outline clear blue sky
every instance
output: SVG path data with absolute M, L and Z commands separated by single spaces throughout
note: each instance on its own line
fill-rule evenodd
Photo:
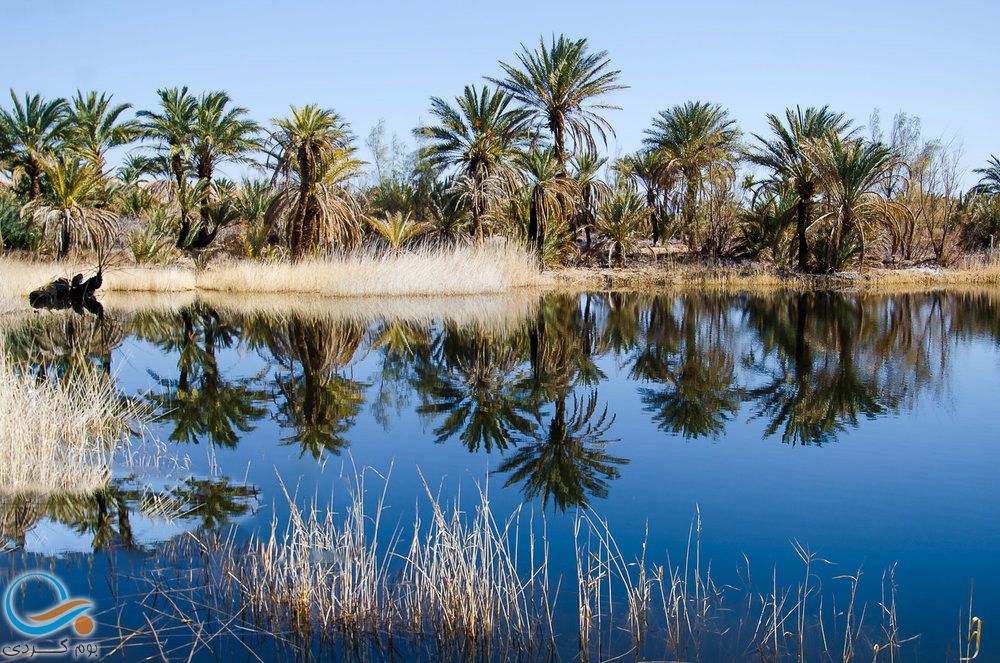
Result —
M 830 104 L 865 123 L 876 106 L 886 119 L 900 109 L 921 117 L 927 137 L 959 138 L 964 144 L 966 170 L 981 166 L 992 152 L 1000 155 L 1000 33 L 1000 2 L 994 0 L 831 2 L 695 2 L 591 2 L 387 2 L 135 1 L 7 0 L 0 5 L 4 53 L 0 60 L 0 86 L 66 96 L 78 88 L 107 90 L 139 107 L 153 105 L 156 87 L 186 84 L 195 91 L 224 88 L 262 122 L 285 113 L 289 104 L 317 103 L 340 111 L 361 138 L 382 118 L 390 131 L 410 140 L 410 129 L 425 117 L 429 95 L 455 97 L 464 85 L 498 73 L 497 59 L 512 59 L 519 46 L 555 32 L 587 37 L 595 48 L 607 49 L 629 88 L 611 99 L 624 109 L 609 114 L 618 134 L 610 153 L 636 149 L 654 112 L 685 100 L 701 99 L 725 104 L 746 131 L 762 131 L 765 113 L 791 105 Z

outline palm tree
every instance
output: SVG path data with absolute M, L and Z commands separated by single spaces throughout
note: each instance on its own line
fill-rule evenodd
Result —
M 979 194 L 993 196 L 1000 195 L 1000 158 L 992 154 L 988 164 L 985 168 L 974 169 L 973 172 L 982 176 L 978 183 L 973 188 L 973 192 Z
M 105 192 L 104 178 L 93 166 L 79 159 L 60 157 L 43 163 L 43 171 L 49 180 L 50 188 L 45 196 L 31 205 L 35 219 L 41 221 L 44 233 L 57 224 L 57 243 L 59 259 L 65 258 L 68 254 L 73 234 L 88 237 L 94 247 L 100 249 L 108 244 L 113 234 L 117 217 L 111 210 L 100 208 Z
M 293 260 L 298 260 L 307 252 L 333 244 L 349 250 L 361 238 L 361 215 L 354 197 L 347 188 L 348 181 L 360 172 L 361 162 L 354 157 L 355 149 L 348 124 L 333 110 L 307 105 L 301 108 L 291 107 L 291 117 L 273 120 L 276 130 L 272 133 L 273 147 L 272 154 L 275 180 L 284 179 L 266 216 L 271 223 L 280 218 L 284 220 L 288 245 Z
M 565 176 L 552 148 L 532 150 L 520 157 L 519 164 L 529 184 L 530 192 L 528 231 L 528 240 L 535 245 L 539 258 L 543 258 L 546 234 L 550 221 L 564 218 L 572 207 L 577 191 L 576 182 Z
M 607 163 L 607 159 L 600 157 L 595 153 L 590 151 L 586 151 L 574 156 L 572 161 L 573 173 L 580 195 L 580 199 L 573 227 L 574 240 L 579 230 L 583 227 L 588 247 L 591 242 L 591 230 L 597 218 L 598 209 L 610 193 L 610 188 L 607 183 L 600 179 L 598 175 L 599 170 Z
M 89 162 L 98 172 L 104 172 L 106 154 L 109 149 L 130 143 L 139 136 L 139 123 L 135 120 L 126 120 L 120 116 L 133 106 L 126 103 L 112 105 L 112 95 L 99 94 L 95 90 L 84 94 L 78 90 L 68 114 L 68 141 L 72 146 L 74 151 Z
M 693 251 L 698 247 L 697 204 L 705 173 L 719 163 L 731 161 L 735 158 L 741 133 L 722 105 L 696 101 L 690 101 L 661 112 L 653 120 L 653 127 L 646 131 L 647 137 L 644 141 L 648 148 L 660 152 L 663 162 L 676 166 L 683 176 L 685 185 L 682 211 L 684 227 L 687 233 L 689 249 Z
M 207 182 L 209 196 L 202 201 L 200 209 L 202 231 L 207 228 L 211 202 L 213 174 L 218 165 L 226 161 L 237 162 L 251 161 L 247 154 L 262 147 L 257 137 L 261 127 L 256 122 L 246 117 L 249 111 L 241 107 L 230 106 L 231 100 L 227 93 L 219 91 L 203 94 L 198 100 L 193 131 L 191 149 L 196 177 Z
M 460 191 L 473 220 L 473 231 L 480 240 L 484 235 L 483 220 L 498 192 L 512 189 L 516 174 L 513 164 L 514 157 L 527 142 L 529 136 L 527 128 L 529 114 L 526 110 L 511 107 L 512 96 L 485 86 L 478 92 L 475 86 L 466 86 L 462 96 L 457 97 L 455 107 L 436 97 L 431 98 L 431 113 L 439 123 L 415 128 L 415 135 L 429 142 L 420 150 L 420 156 L 430 164 L 439 168 L 455 168 L 457 172 L 456 189 Z
M 856 235 L 860 254 L 860 264 L 863 269 L 866 250 L 866 225 L 875 219 L 885 219 L 897 203 L 884 198 L 887 182 L 897 176 L 897 161 L 893 152 L 882 143 L 859 139 L 845 141 L 831 131 L 824 142 L 813 144 L 806 152 L 806 156 L 830 200 L 832 211 L 828 214 L 832 219 L 826 266 L 830 270 L 839 268 L 848 253 L 843 241 L 851 235 Z
M 398 253 L 402 251 L 403 246 L 411 242 L 418 237 L 430 231 L 432 227 L 429 223 L 413 220 L 409 213 L 397 212 L 389 213 L 385 218 L 369 218 L 368 223 L 372 230 L 386 242 L 394 253 Z
M 168 177 L 173 179 L 174 193 L 179 199 L 192 191 L 187 181 L 190 171 L 190 162 L 199 100 L 189 93 L 187 87 L 179 88 L 163 88 L 156 92 L 160 98 L 160 111 L 139 110 L 136 115 L 141 119 L 140 131 L 143 139 L 156 141 L 155 151 L 157 158 L 151 162 Z M 177 248 L 185 249 L 191 227 L 191 211 L 196 206 L 182 204 L 179 229 L 175 244 Z
M 817 177 L 812 164 L 805 156 L 806 149 L 811 142 L 823 139 L 830 130 L 840 135 L 847 132 L 851 123 L 843 114 L 830 111 L 827 105 L 820 108 L 811 107 L 803 110 L 799 107 L 786 109 L 785 123 L 775 114 L 768 114 L 768 121 L 774 136 L 770 140 L 754 134 L 759 146 L 747 154 L 749 161 L 770 170 L 775 181 L 794 191 L 798 197 L 796 216 L 796 230 L 799 271 L 806 272 L 809 268 L 809 254 L 807 240 L 807 230 L 812 220 L 812 209 L 817 190 Z
M 45 160 L 52 156 L 63 141 L 69 124 L 67 117 L 68 105 L 63 97 L 47 101 L 39 95 L 25 95 L 23 103 L 13 90 L 9 90 L 13 105 L 11 111 L 0 109 L 0 158 L 15 174 L 22 173 L 28 178 L 31 200 L 37 200 L 42 194 L 41 182 Z
M 269 182 L 261 180 L 251 180 L 243 178 L 238 194 L 233 199 L 233 206 L 244 226 L 244 250 L 247 256 L 253 258 L 258 258 L 263 256 L 267 250 L 268 245 L 272 240 L 272 225 L 267 222 L 266 215 L 268 209 L 273 200 L 275 193 Z
M 616 163 L 615 167 L 619 174 L 632 179 L 637 185 L 641 186 L 645 195 L 646 207 L 648 214 L 652 241 L 654 245 L 660 240 L 660 227 L 663 221 L 660 217 L 661 204 L 660 199 L 663 194 L 671 188 L 673 175 L 672 162 L 664 159 L 663 153 L 657 150 L 645 149 L 624 157 Z
M 488 78 L 530 109 L 533 120 L 544 124 L 551 133 L 556 158 L 561 174 L 565 175 L 567 159 L 566 143 L 568 138 L 574 152 L 579 146 L 596 152 L 595 132 L 599 135 L 603 143 L 607 144 L 607 133 L 614 135 L 613 126 L 599 113 L 619 107 L 594 100 L 598 97 L 628 87 L 618 83 L 620 71 L 611 69 L 607 51 L 589 52 L 587 39 L 571 40 L 561 34 L 558 39 L 553 36 L 549 47 L 541 37 L 538 48 L 532 52 L 522 44 L 522 52 L 518 54 L 520 68 L 503 62 L 499 63 L 506 76 L 503 80 Z
M 187 87 L 179 88 L 158 89 L 157 93 L 160 98 L 160 112 L 141 110 L 137 112 L 137 117 L 141 118 L 142 138 L 157 141 L 156 152 L 166 162 L 178 188 L 181 188 L 189 172 L 188 164 L 192 151 L 198 108 L 198 99 L 190 94 Z
M 634 251 L 637 245 L 636 236 L 644 214 L 644 204 L 642 198 L 630 189 L 619 189 L 614 195 L 601 206 L 598 218 L 598 228 L 607 239 L 609 247 L 609 267 L 613 263 L 624 266 L 628 254 Z

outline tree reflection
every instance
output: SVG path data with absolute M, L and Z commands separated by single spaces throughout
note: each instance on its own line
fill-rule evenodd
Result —
M 160 391 L 146 393 L 146 399 L 160 416 L 160 420 L 173 425 L 168 439 L 176 442 L 196 444 L 203 439 L 216 446 L 235 447 L 243 435 L 253 430 L 257 422 L 267 414 L 266 404 L 270 399 L 269 390 L 260 387 L 265 371 L 248 377 L 228 379 L 219 368 L 217 350 L 233 347 L 237 337 L 236 329 L 224 322 L 216 311 L 202 304 L 197 304 L 180 311 L 174 321 L 160 317 L 152 324 L 147 320 L 143 330 L 147 336 L 167 352 L 176 352 L 178 356 L 178 377 L 164 377 L 154 371 L 148 372 L 160 387 Z
M 152 522 L 189 524 L 201 531 L 217 531 L 230 523 L 232 519 L 250 512 L 259 492 L 254 486 L 234 483 L 227 479 L 189 478 L 176 488 L 155 490 L 135 484 L 131 478 L 115 479 L 101 490 L 86 494 L 55 493 L 50 495 L 24 494 L 6 497 L 0 501 L 0 538 L 10 546 L 25 547 L 28 533 L 44 519 L 67 526 L 80 535 L 90 535 L 94 552 L 115 549 L 133 550 L 142 548 L 147 542 L 137 539 L 133 524 L 138 514 Z M 148 526 L 142 529 L 155 533 L 155 529 Z
M 287 444 L 299 444 L 302 456 L 307 453 L 319 460 L 327 453 L 340 453 L 350 442 L 343 436 L 351 427 L 365 399 L 365 389 L 370 385 L 353 379 L 347 369 L 365 338 L 366 326 L 354 321 L 337 321 L 320 318 L 291 317 L 283 320 L 258 319 L 257 324 L 266 324 L 269 330 L 268 345 L 280 368 L 274 379 L 278 390 L 277 417 L 279 424 L 292 430 L 292 434 L 283 441 Z
M 541 497 L 544 508 L 551 501 L 560 510 L 575 506 L 586 506 L 590 497 L 605 498 L 608 493 L 608 482 L 620 477 L 619 466 L 627 464 L 627 459 L 610 455 L 606 451 L 607 446 L 614 441 L 605 437 L 615 419 L 614 415 L 609 416 L 607 406 L 598 412 L 598 398 L 595 390 L 585 400 L 572 396 L 572 407 L 567 411 L 567 397 L 558 398 L 549 419 L 537 414 L 530 441 L 521 444 L 501 465 L 499 471 L 510 474 L 505 486 L 522 485 L 525 496 L 530 499 Z

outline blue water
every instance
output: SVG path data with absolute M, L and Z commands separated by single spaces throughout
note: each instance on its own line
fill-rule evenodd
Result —
M 446 497 L 487 487 L 493 512 L 505 514 L 522 507 L 545 518 L 553 565 L 575 584 L 572 530 L 578 509 L 589 508 L 607 520 L 620 546 L 637 556 L 648 536 L 647 556 L 657 563 L 682 558 L 696 511 L 702 519 L 702 557 L 718 584 L 740 585 L 748 558 L 757 584 L 769 590 L 772 572 L 789 588 L 801 581 L 802 566 L 791 545 L 796 541 L 832 563 L 818 565 L 826 600 L 841 603 L 847 583 L 834 577 L 863 569 L 861 597 L 869 603 L 871 627 L 877 629 L 882 572 L 895 565 L 901 635 L 920 637 L 902 647 L 904 660 L 955 660 L 960 619 L 967 620 L 970 593 L 987 630 L 1000 609 L 999 481 L 1000 291 L 902 295 L 843 293 L 750 295 L 602 293 L 513 297 L 441 306 L 387 301 L 378 315 L 315 304 L 264 311 L 200 302 L 175 311 L 125 312 L 109 306 L 104 321 L 42 312 L 8 333 L 8 350 L 52 375 L 71 374 L 74 361 L 109 366 L 122 391 L 155 407 L 162 417 L 149 430 L 183 466 L 118 471 L 116 499 L 102 513 L 77 516 L 23 497 L 7 501 L 3 532 L 8 550 L 0 560 L 3 583 L 24 569 L 48 568 L 104 609 L 98 620 L 105 654 L 114 648 L 108 622 L 132 577 L 154 569 L 195 567 L 195 560 L 162 552 L 191 533 L 230 532 L 241 542 L 288 516 L 287 489 L 299 502 L 340 503 L 356 467 L 388 472 L 388 527 L 405 527 L 425 504 L 423 481 Z M 559 466 L 544 462 L 564 422 L 599 459 L 588 466 L 581 453 Z M 184 503 L 170 519 L 143 514 L 141 494 L 160 491 Z M 220 638 L 215 652 L 252 660 L 247 648 Z M 577 634 L 569 632 L 560 648 L 572 658 Z M 157 655 L 156 649 L 136 649 L 117 656 Z M 0 628 L 0 643 L 19 639 Z M 575 594 L 560 603 L 575 611 Z M 133 604 L 125 621 L 140 619 Z

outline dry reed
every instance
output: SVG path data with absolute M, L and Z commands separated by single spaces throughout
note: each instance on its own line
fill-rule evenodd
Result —
M 74 374 L 72 380 L 60 380 L 53 377 L 40 378 L 10 362 L 0 342 L 0 468 L 0 494 L 68 492 L 77 493 L 92 492 L 104 486 L 110 477 L 110 461 L 127 437 L 127 423 L 139 414 L 135 408 L 120 398 L 109 378 L 95 370 Z

